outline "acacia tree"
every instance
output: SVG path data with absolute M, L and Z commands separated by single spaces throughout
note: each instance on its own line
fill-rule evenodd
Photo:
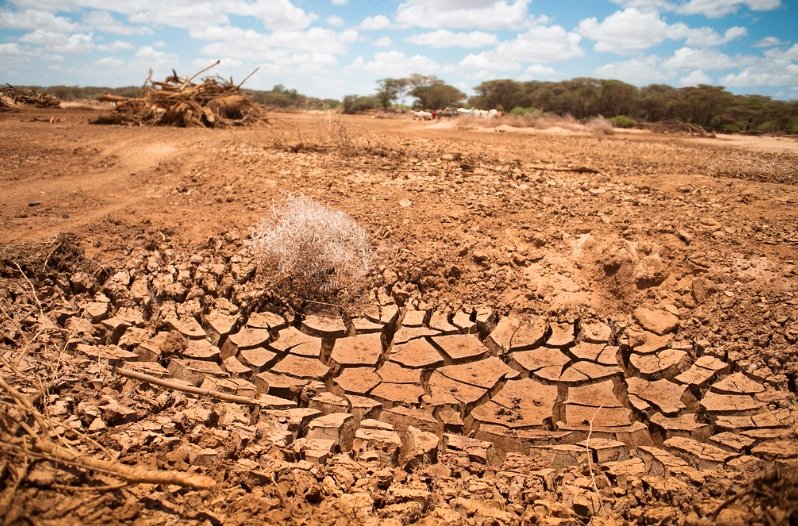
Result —
M 460 102 L 465 98 L 465 94 L 458 89 L 441 81 L 436 79 L 432 83 L 424 85 L 417 86 L 411 90 L 410 95 L 416 98 L 416 105 L 422 108 L 435 109 L 442 109 L 456 104 Z
M 405 95 L 410 86 L 409 80 L 405 78 L 386 78 L 378 81 L 379 87 L 376 94 L 378 100 L 381 108 L 385 110 L 389 109 L 394 102 Z
M 414 105 L 423 108 L 438 109 L 453 105 L 463 100 L 466 96 L 460 90 L 447 84 L 433 75 L 414 74 L 408 77 L 400 78 L 386 78 L 378 81 L 378 89 L 375 96 L 382 108 L 387 110 L 397 100 L 408 95 L 416 99 Z
M 517 106 L 526 107 L 523 86 L 519 82 L 509 79 L 498 79 L 496 80 L 486 81 L 475 87 L 477 94 L 472 100 L 473 105 L 483 108 L 492 108 L 510 111 Z

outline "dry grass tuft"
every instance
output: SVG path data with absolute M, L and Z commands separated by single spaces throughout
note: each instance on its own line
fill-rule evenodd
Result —
M 266 279 L 271 281 L 276 291 L 295 301 L 322 301 L 339 305 L 357 298 L 365 288 L 372 255 L 372 251 L 367 232 L 345 213 L 331 209 L 305 196 L 288 195 L 281 201 L 273 203 L 268 215 L 254 230 L 252 236 L 252 248 L 259 261 L 261 271 Z
M 585 124 L 585 128 L 594 135 L 598 137 L 606 135 L 612 135 L 614 131 L 612 123 L 603 117 L 599 116 L 591 119 Z

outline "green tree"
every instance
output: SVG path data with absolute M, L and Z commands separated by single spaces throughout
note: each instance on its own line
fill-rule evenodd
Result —
M 483 109 L 498 109 L 508 111 L 516 107 L 527 107 L 527 103 L 523 87 L 521 83 L 511 79 L 497 79 L 483 82 L 474 88 L 477 95 L 471 99 L 471 103 L 476 107 Z
M 390 108 L 392 104 L 406 93 L 409 87 L 409 80 L 405 78 L 386 78 L 378 81 L 379 87 L 376 94 L 378 100 L 381 107 L 386 110 Z
M 442 109 L 456 104 L 460 102 L 465 98 L 465 94 L 458 89 L 441 81 L 436 79 L 432 83 L 425 85 L 419 85 L 415 87 L 410 91 L 410 95 L 416 98 L 416 105 L 422 108 L 429 109 Z
M 638 98 L 638 90 L 635 86 L 616 80 L 601 80 L 601 89 L 596 108 L 596 113 L 601 115 L 608 116 L 627 115 L 633 112 L 636 103 Z
M 342 112 L 346 114 L 353 114 L 369 110 L 379 108 L 379 102 L 377 97 L 373 96 L 348 95 L 343 98 L 343 107 Z

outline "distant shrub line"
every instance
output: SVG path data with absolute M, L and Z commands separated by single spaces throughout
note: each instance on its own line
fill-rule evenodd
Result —
M 483 109 L 498 109 L 519 117 L 540 113 L 574 117 L 583 122 L 597 116 L 605 116 L 614 127 L 627 128 L 642 123 L 677 121 L 697 125 L 709 130 L 724 132 L 798 134 L 798 101 L 783 101 L 760 95 L 735 95 L 718 86 L 703 85 L 677 88 L 661 84 L 654 84 L 640 88 L 617 80 L 582 78 L 553 82 L 500 79 L 483 82 L 474 88 L 476 94 L 467 100 L 464 94 L 433 76 L 414 75 L 401 79 L 381 79 L 373 95 L 347 95 L 341 100 L 309 97 L 279 84 L 268 90 L 244 90 L 253 101 L 276 108 L 333 109 L 348 113 L 359 113 L 371 110 L 394 108 L 403 97 L 413 98 L 416 106 L 428 109 L 441 109 L 445 106 L 465 106 Z M 140 96 L 140 88 L 132 86 L 116 88 L 64 86 L 54 86 L 42 89 L 64 101 L 93 99 L 103 92 L 129 97 Z

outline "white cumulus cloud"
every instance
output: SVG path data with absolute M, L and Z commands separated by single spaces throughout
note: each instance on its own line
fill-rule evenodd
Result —
M 620 80 L 638 86 L 642 86 L 654 83 L 665 82 L 671 77 L 665 71 L 658 56 L 645 56 L 600 66 L 595 70 L 597 75 L 601 78 Z
M 134 35 L 149 35 L 154 32 L 148 27 L 127 25 L 118 21 L 109 11 L 90 11 L 81 15 L 81 24 L 91 29 L 101 32 L 112 33 L 129 36 Z
M 662 0 L 611 0 L 616 4 L 645 11 L 673 12 L 686 15 L 701 15 L 711 18 L 718 18 L 737 13 L 743 6 L 752 11 L 765 11 L 777 9 L 782 5 L 780 0 L 690 0 L 686 1 Z
M 101 51 L 110 52 L 115 52 L 125 50 L 133 49 L 135 47 L 126 41 L 116 40 L 109 44 L 97 44 L 97 50 Z
M 764 11 L 776 9 L 781 6 L 781 0 L 690 0 L 684 4 L 677 6 L 675 10 L 681 14 L 700 14 L 712 18 L 719 18 L 736 12 L 743 6 L 753 11 Z
M 641 11 L 635 8 L 628 8 L 612 14 L 600 22 L 594 17 L 583 19 L 578 26 L 578 33 L 596 42 L 594 49 L 600 52 L 615 52 L 620 53 L 640 51 L 657 45 L 664 41 L 667 37 L 669 25 L 662 20 L 656 11 Z
M 493 49 L 477 54 L 468 55 L 461 60 L 460 66 L 469 69 L 484 69 L 494 71 L 507 71 L 517 69 L 522 63 L 547 63 L 568 60 L 582 56 L 583 52 L 579 45 L 581 37 L 574 33 L 568 32 L 560 26 L 548 26 L 536 25 L 518 34 L 515 39 L 501 42 Z
M 777 38 L 772 36 L 768 36 L 761 39 L 754 44 L 754 47 L 761 48 L 771 47 L 778 46 L 782 44 L 781 40 Z
M 679 85 L 684 87 L 685 86 L 696 86 L 701 84 L 710 85 L 712 84 L 712 80 L 706 73 L 699 69 L 695 69 L 687 75 L 679 79 Z
M 115 67 L 124 65 L 126 63 L 122 60 L 117 58 L 111 57 L 103 57 L 94 61 L 94 65 L 105 66 L 110 66 Z
M 40 29 L 44 31 L 63 32 L 73 31 L 77 29 L 77 25 L 68 19 L 60 16 L 56 16 L 53 12 L 37 9 L 27 9 L 20 11 L 16 11 L 8 9 L 0 9 L 0 27 L 16 29 Z
M 684 47 L 675 51 L 673 56 L 666 60 L 663 64 L 664 68 L 687 70 L 687 69 L 700 70 L 719 70 L 732 68 L 738 65 L 736 61 L 727 55 L 718 51 L 705 49 L 696 49 L 688 47 Z
M 392 51 L 380 52 L 376 53 L 372 59 L 367 61 L 359 57 L 352 65 L 352 69 L 361 69 L 378 75 L 384 77 L 403 77 L 414 73 L 429 74 L 439 74 L 441 70 L 441 66 L 436 62 L 428 57 L 420 54 L 409 56 L 402 52 L 393 50 Z
M 734 87 L 784 87 L 793 88 L 798 85 L 798 43 L 786 49 L 773 48 L 766 50 L 763 56 L 756 59 L 747 64 L 738 72 L 728 74 L 720 80 L 723 85 Z
M 668 33 L 668 38 L 676 40 L 684 38 L 689 45 L 702 46 L 717 46 L 722 45 L 747 35 L 747 29 L 741 26 L 734 26 L 728 29 L 721 35 L 709 27 L 690 28 L 683 24 L 679 23 L 670 26 Z
M 462 32 L 454 32 L 443 29 L 409 36 L 405 40 L 416 45 L 437 48 L 459 47 L 464 48 L 476 48 L 483 47 L 495 44 L 497 41 L 496 35 L 482 31 Z
M 538 64 L 534 64 L 525 69 L 527 72 L 535 76 L 544 77 L 548 77 L 552 76 L 556 73 L 555 69 L 548 66 Z
M 75 33 L 68 35 L 62 33 L 37 29 L 20 37 L 18 41 L 32 44 L 39 45 L 50 51 L 66 53 L 83 53 L 93 51 L 96 47 L 91 33 Z
M 691 28 L 683 23 L 667 24 L 656 10 L 642 10 L 632 7 L 613 13 L 601 21 L 594 17 L 584 19 L 578 24 L 577 32 L 583 36 L 595 41 L 594 49 L 599 52 L 609 52 L 623 54 L 639 52 L 658 45 L 667 40 L 685 40 L 687 44 L 697 46 L 718 46 L 747 35 L 747 28 L 740 26 L 729 27 L 722 35 L 710 27 Z
M 530 0 L 462 0 L 408 0 L 399 5 L 395 17 L 397 23 L 407 26 L 429 28 L 472 28 L 491 29 L 520 27 L 531 21 L 528 9 Z
M 361 22 L 359 28 L 365 30 L 377 30 L 386 28 L 390 26 L 390 20 L 384 15 L 376 15 L 367 17 Z
M 325 18 L 328 25 L 335 27 L 338 27 L 344 25 L 344 20 L 339 16 L 335 15 L 331 15 Z

